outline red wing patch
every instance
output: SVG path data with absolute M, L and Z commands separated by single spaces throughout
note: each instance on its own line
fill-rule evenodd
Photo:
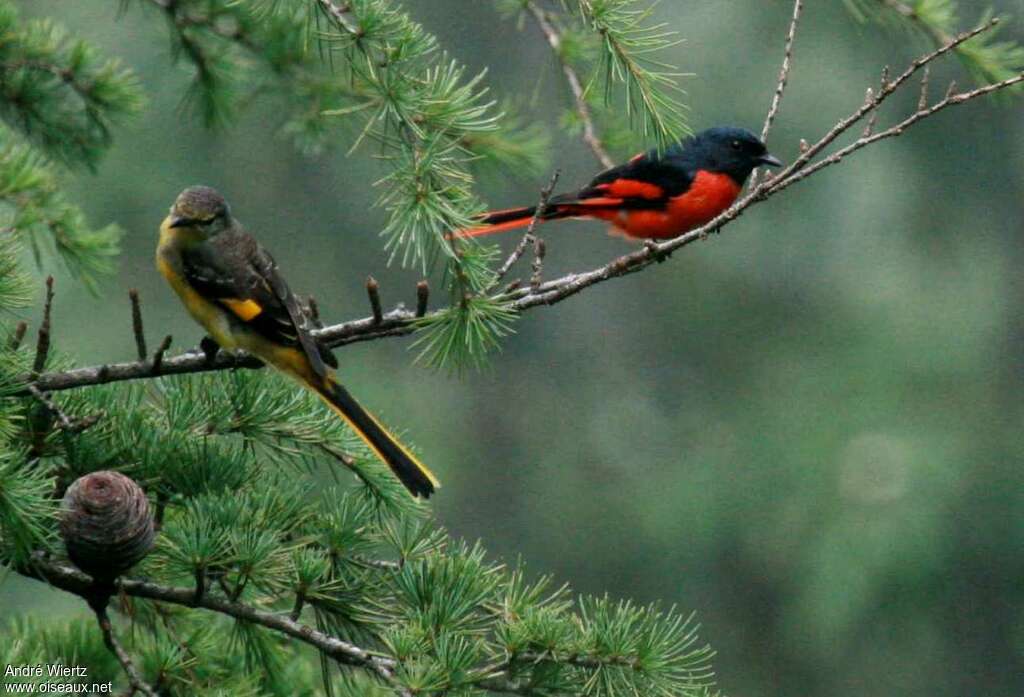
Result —
M 625 199 L 636 198 L 648 200 L 657 200 L 665 197 L 665 190 L 659 185 L 635 179 L 621 178 L 601 186 L 607 194 Z
M 592 207 L 608 207 L 621 206 L 624 202 L 623 198 L 601 197 L 592 197 L 570 202 L 564 204 L 560 204 L 556 207 L 559 211 L 564 208 L 568 209 Z

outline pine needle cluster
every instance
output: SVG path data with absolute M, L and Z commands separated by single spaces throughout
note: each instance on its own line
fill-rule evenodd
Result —
M 858 20 L 865 21 L 871 20 L 888 27 L 905 30 L 929 40 L 936 46 L 944 45 L 962 29 L 958 3 L 954 0 L 844 0 L 846 5 Z M 998 31 L 991 31 L 957 47 L 956 53 L 965 68 L 979 84 L 994 84 L 1018 74 L 1024 69 L 1024 48 L 1015 41 L 997 41 Z M 992 13 L 986 12 L 976 25 L 988 23 Z
M 17 429 L 9 456 L 0 465 L 0 553 L 5 564 L 29 573 L 40 552 L 62 557 L 56 530 L 56 493 L 82 474 L 116 468 L 144 486 L 161 526 L 156 547 L 134 573 L 162 586 L 185 588 L 235 604 L 276 612 L 385 658 L 394 666 L 389 679 L 338 662 L 253 621 L 130 596 L 122 598 L 120 628 L 145 680 L 163 695 L 249 694 L 253 695 L 338 694 L 479 694 L 489 691 L 527 694 L 650 695 L 700 695 L 711 680 L 709 649 L 698 642 L 692 621 L 676 613 L 598 598 L 574 600 L 567 589 L 489 560 L 480 546 L 450 541 L 353 435 L 314 400 L 283 379 L 263 371 L 154 379 L 143 385 L 101 387 L 60 397 L 60 408 L 72 421 L 99 412 L 105 416 L 80 434 L 58 429 L 46 406 L 26 397 L 18 400 Z M 94 630 L 76 623 L 47 625 L 21 622 L 4 630 L 19 639 L 5 649 L 16 664 L 45 653 L 47 663 L 66 655 L 120 681 Z M 309 473 L 335 478 L 335 487 L 315 488 Z
M 71 273 L 93 289 L 98 278 L 112 269 L 121 232 L 114 226 L 91 228 L 80 209 L 67 201 L 60 192 L 58 165 L 94 167 L 111 142 L 111 127 L 140 110 L 142 94 L 135 76 L 116 60 L 101 58 L 89 44 L 71 38 L 51 21 L 22 21 L 13 6 L 5 0 L 0 5 L 0 94 L 0 118 L 6 126 L 0 126 L 0 234 L 5 239 L 0 253 L 0 266 L 17 257 L 16 245 L 30 248 L 38 261 L 49 254 L 61 259 Z M 6 276 L 0 282 L 0 296 L 17 285 L 16 276 Z

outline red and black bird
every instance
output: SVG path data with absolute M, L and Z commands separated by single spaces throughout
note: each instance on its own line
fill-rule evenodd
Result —
M 626 163 L 601 172 L 584 188 L 577 192 L 553 196 L 538 220 L 545 221 L 569 218 L 595 218 L 611 223 L 614 233 L 633 239 L 663 239 L 672 238 L 699 227 L 715 218 L 735 201 L 751 171 L 760 166 L 781 166 L 782 162 L 767 152 L 765 144 L 755 135 L 746 129 L 734 127 L 714 127 L 666 148 L 660 155 L 656 149 L 637 155 Z M 459 237 L 476 237 L 527 226 L 533 219 L 537 207 L 524 207 L 490 212 L 480 216 L 481 226 L 458 232 Z

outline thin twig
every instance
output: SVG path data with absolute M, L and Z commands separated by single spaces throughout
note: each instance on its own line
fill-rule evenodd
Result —
M 296 622 L 300 619 L 305 602 L 305 595 L 301 589 L 296 592 L 295 602 L 289 616 L 291 620 Z
M 532 273 L 530 283 L 531 289 L 539 288 L 542 280 L 543 265 L 543 261 L 546 254 L 546 245 L 542 238 L 537 237 L 534 241 L 534 257 L 532 265 Z
M 878 108 L 888 97 L 896 91 L 919 70 L 933 61 L 949 52 L 970 39 L 994 28 L 998 22 L 998 18 L 993 18 L 988 22 L 968 31 L 962 33 L 937 49 L 917 59 L 899 76 L 894 80 L 888 80 L 887 70 L 883 75 L 882 85 L 872 101 L 864 104 L 852 114 L 836 123 L 831 130 L 817 142 L 801 152 L 798 158 L 776 175 L 772 183 L 778 183 L 805 166 L 810 160 L 873 110 Z
M 793 10 L 792 17 L 786 39 L 783 59 L 776 88 L 761 133 L 761 142 L 766 142 L 771 128 L 778 113 L 788 78 L 792 62 L 793 49 L 796 33 L 803 6 L 803 0 L 795 0 Z
M 535 209 L 534 214 L 525 233 L 516 247 L 499 269 L 490 288 L 496 287 L 507 274 L 512 267 L 521 257 L 529 245 L 534 242 L 534 231 L 541 217 L 545 213 L 548 202 L 560 175 L 560 170 L 556 169 L 553 174 L 547 186 L 541 191 L 538 203 Z
M 51 319 L 52 305 L 54 294 L 53 288 L 54 284 L 54 280 L 52 276 L 48 276 L 46 280 L 46 292 L 43 317 L 38 333 L 36 352 L 33 364 L 33 372 L 37 374 L 43 370 L 46 364 L 51 343 Z
M 173 641 L 183 653 L 198 661 L 199 657 L 196 652 L 189 644 L 182 640 L 175 628 L 172 619 L 171 613 L 160 603 L 154 602 L 152 605 L 154 610 L 160 619 L 161 623 Z M 192 682 L 198 682 L 199 678 L 191 665 L 186 662 L 184 667 Z
M 930 107 L 918 110 L 902 121 L 892 127 L 856 141 L 808 167 L 785 178 L 772 181 L 770 192 L 776 193 L 822 169 L 835 164 L 854 152 L 880 140 L 901 135 L 909 127 L 921 120 L 931 116 L 947 107 L 963 103 L 984 95 L 1024 82 L 1024 72 L 1014 77 L 965 92 L 949 95 Z
M 139 295 L 137 289 L 132 288 L 129 291 L 132 313 L 132 327 L 137 350 L 137 355 L 139 360 L 145 360 L 148 355 L 144 333 L 142 316 Z
M 585 91 L 578 75 L 571 65 L 565 59 L 561 50 L 562 39 L 560 34 L 548 19 L 547 14 L 531 0 L 527 0 L 525 7 L 530 11 L 559 61 L 575 101 L 576 111 L 581 121 L 583 128 L 582 138 L 595 155 L 604 168 L 610 168 L 614 166 L 614 162 L 605 149 L 598 135 L 586 100 Z
M 27 321 L 21 320 L 16 325 L 15 329 L 12 334 L 9 343 L 9 347 L 11 351 L 15 351 L 19 349 L 23 341 L 27 331 L 28 325 Z
M 870 136 L 872 134 L 877 123 L 878 113 L 878 109 L 872 109 L 866 125 L 862 133 L 862 137 Z M 874 100 L 874 91 L 869 87 L 866 92 L 866 102 L 870 102 Z
M 787 82 L 792 62 L 793 48 L 797 29 L 803 6 L 802 0 L 795 0 L 791 19 L 785 43 L 784 55 L 777 82 L 761 133 L 761 141 L 766 143 L 770 130 L 779 111 Z M 757 186 L 761 172 L 758 168 L 754 170 L 750 179 L 749 190 Z
M 161 374 L 165 354 L 172 342 L 172 335 L 167 335 L 158 347 L 154 354 L 150 371 L 153 375 L 157 375 Z
M 429 285 L 426 280 L 422 280 L 417 283 L 416 289 L 417 301 L 415 315 L 416 318 L 421 318 L 426 315 L 429 299 Z
M 404 565 L 402 561 L 395 561 L 371 558 L 356 554 L 352 554 L 347 557 L 356 563 L 366 567 L 393 572 L 400 571 Z
M 320 7 L 334 20 L 349 33 L 356 37 L 364 35 L 362 29 L 348 14 L 348 10 L 345 5 L 341 6 L 336 5 L 332 0 L 317 0 Z
M 366 289 L 371 307 L 372 315 L 374 323 L 378 325 L 382 323 L 383 319 L 383 313 L 381 305 L 381 301 L 379 291 L 379 283 L 371 275 L 366 282 Z
M 75 423 L 49 396 L 34 385 L 29 385 L 28 390 L 35 399 L 44 405 L 51 415 L 55 417 L 63 430 L 70 433 L 76 430 Z
M 157 692 L 147 683 L 143 679 L 134 664 L 130 656 L 119 643 L 114 635 L 109 617 L 106 609 L 97 607 L 95 610 L 98 623 L 103 637 L 104 643 L 119 662 L 127 676 L 133 692 L 138 692 L 149 697 L 158 697 Z
M 918 103 L 918 109 L 919 111 L 927 108 L 928 102 L 928 94 L 930 71 L 930 66 L 926 66 L 923 71 L 920 91 Z

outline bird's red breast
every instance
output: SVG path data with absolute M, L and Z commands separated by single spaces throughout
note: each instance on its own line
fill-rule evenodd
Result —
M 729 175 L 700 170 L 696 174 L 689 188 L 681 194 L 668 199 L 664 208 L 659 209 L 601 208 L 599 204 L 592 209 L 588 206 L 588 214 L 608 221 L 625 236 L 633 238 L 669 239 L 706 224 L 723 212 L 736 200 L 742 188 Z M 642 187 L 659 188 L 655 185 L 649 184 L 627 180 L 620 180 L 609 184 L 609 193 L 616 189 L 636 189 L 630 197 L 656 198 L 652 191 L 643 190 Z M 595 203 L 601 199 L 592 199 L 587 204 Z M 611 201 L 606 199 L 603 206 L 608 206 Z

